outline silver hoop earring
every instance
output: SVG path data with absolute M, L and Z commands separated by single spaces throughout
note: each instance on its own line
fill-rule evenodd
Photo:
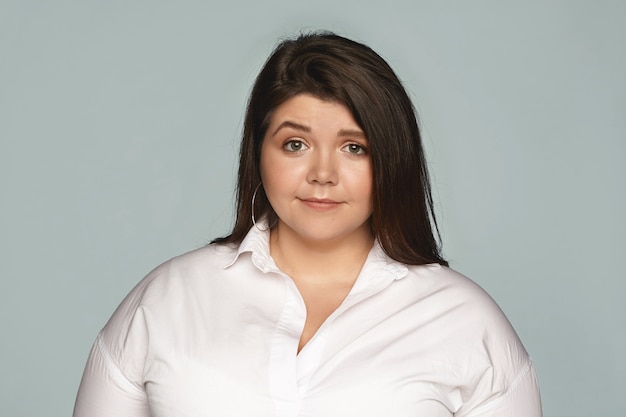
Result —
M 255 189 L 253 193 L 251 205 L 251 219 L 253 224 L 257 229 L 261 231 L 265 231 L 269 230 L 269 226 L 267 229 L 262 229 L 257 225 L 255 217 L 255 202 L 257 193 L 262 184 L 263 183 L 259 183 L 259 184 Z

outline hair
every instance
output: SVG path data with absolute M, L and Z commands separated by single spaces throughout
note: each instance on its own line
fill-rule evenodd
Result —
M 329 32 L 313 32 L 283 41 L 276 47 L 257 76 L 248 102 L 241 143 L 237 190 L 236 219 L 232 232 L 227 236 L 215 239 L 212 243 L 240 243 L 253 225 L 252 218 L 253 212 L 259 218 L 265 217 L 271 225 L 278 220 L 262 188 L 256 189 L 261 182 L 260 167 L 261 145 L 275 109 L 285 101 L 299 94 L 309 94 L 322 99 L 341 103 L 349 109 L 368 140 L 373 172 L 373 212 L 370 222 L 373 234 L 387 255 L 400 262 L 415 265 L 431 263 L 447 264 L 441 253 L 439 232 L 435 216 L 428 172 L 415 110 L 401 82 L 386 61 L 368 46 Z M 257 194 L 252 206 L 255 190 Z

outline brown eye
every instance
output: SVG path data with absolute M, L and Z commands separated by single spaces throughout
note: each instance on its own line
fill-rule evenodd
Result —
M 298 140 L 291 140 L 284 144 L 284 149 L 290 152 L 298 152 L 303 150 L 306 149 L 306 146 L 302 141 Z
M 367 153 L 367 150 L 361 145 L 354 143 L 353 143 L 346 145 L 344 148 L 348 153 L 356 155 L 359 155 Z

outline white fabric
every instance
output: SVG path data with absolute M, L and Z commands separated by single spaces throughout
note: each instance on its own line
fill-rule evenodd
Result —
M 156 268 L 133 289 L 95 340 L 83 377 L 74 409 L 74 417 L 198 417 L 207 416 L 260 417 L 382 417 L 541 417 L 539 394 L 533 364 L 506 318 L 489 296 L 468 278 L 440 265 L 409 266 L 393 261 L 375 244 L 351 292 L 298 355 L 297 347 L 305 319 L 305 305 L 292 280 L 278 269 L 269 254 L 268 233 L 253 228 L 239 247 L 211 245 L 173 259 Z

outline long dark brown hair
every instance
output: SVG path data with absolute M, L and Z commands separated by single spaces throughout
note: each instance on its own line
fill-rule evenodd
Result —
M 402 84 L 385 60 L 367 46 L 329 32 L 316 32 L 301 35 L 294 39 L 282 41 L 273 51 L 257 77 L 248 102 L 241 145 L 237 188 L 236 221 L 232 232 L 227 236 L 215 239 L 212 243 L 240 243 L 252 226 L 252 201 L 255 190 L 261 182 L 260 169 L 261 145 L 274 110 L 287 99 L 303 93 L 345 104 L 368 139 L 373 171 L 373 213 L 370 221 L 373 233 L 386 253 L 392 258 L 403 263 L 416 265 L 431 263 L 448 264 L 441 255 L 439 233 L 434 212 L 429 178 L 415 110 Z M 265 217 L 271 224 L 276 221 L 276 216 L 261 186 L 255 198 L 254 211 L 257 219 Z

